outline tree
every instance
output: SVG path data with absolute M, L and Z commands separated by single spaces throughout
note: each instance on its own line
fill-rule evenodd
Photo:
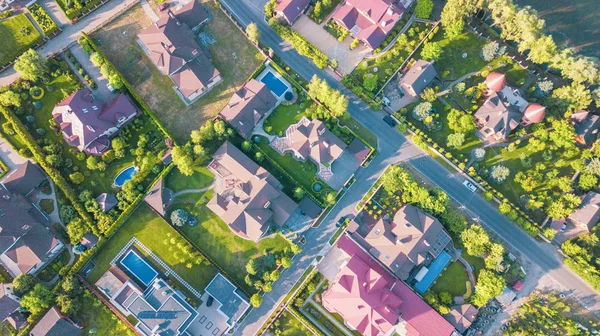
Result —
M 256 23 L 252 22 L 246 27 L 246 35 L 247 33 L 249 39 L 256 44 L 258 44 L 260 37 L 260 31 L 259 31 Z
M 539 64 L 548 63 L 552 62 L 553 57 L 557 54 L 557 47 L 551 35 L 543 35 L 538 38 L 533 40 L 529 42 L 523 42 L 518 45 L 518 51 L 522 53 L 529 49 L 528 59 L 535 63 Z
M 80 172 L 74 172 L 69 175 L 70 180 L 75 184 L 77 185 L 81 184 L 85 180 L 85 176 Z
M 420 97 L 424 100 L 428 102 L 432 102 L 436 100 L 437 99 L 437 95 L 436 91 L 432 88 L 426 88 L 420 95 Z
M 464 22 L 461 20 L 453 23 L 444 27 L 444 37 L 451 41 L 454 40 L 459 37 L 464 30 Z
M 14 68 L 24 79 L 32 81 L 36 81 L 40 79 L 48 72 L 48 68 L 46 60 L 41 57 L 35 50 L 29 49 L 24 53 L 15 61 Z
M 66 227 L 69 239 L 72 245 L 75 245 L 79 243 L 85 235 L 89 232 L 89 228 L 87 226 L 80 218 L 77 218 L 68 223 Z
M 497 166 L 493 166 L 490 170 L 490 176 L 495 182 L 500 184 L 503 183 L 510 174 L 510 170 L 506 167 L 502 165 L 495 165 Z
M 250 303 L 251 303 L 253 307 L 257 308 L 258 306 L 259 308 L 262 303 L 262 299 L 263 300 L 262 296 L 257 293 L 256 293 L 252 295 L 250 299 Z
M 255 160 L 260 163 L 261 162 L 264 160 L 264 156 L 262 152 L 256 152 L 255 155 Z
M 438 42 L 426 42 L 423 46 L 421 53 L 421 57 L 426 60 L 431 61 L 437 61 L 441 55 L 443 51 L 442 48 Z
M 291 265 L 291 259 L 289 257 L 285 256 L 286 257 L 282 257 L 281 261 L 281 265 L 285 268 L 289 268 Z
M 249 152 L 252 148 L 252 143 L 249 141 L 247 140 L 242 143 L 242 150 L 247 151 L 245 152 Z
M 308 86 L 309 95 L 313 96 L 327 107 L 331 113 L 332 117 L 340 117 L 344 115 L 347 110 L 348 100 L 340 91 L 331 89 L 327 82 L 314 75 L 311 80 Z
M 431 103 L 429 102 L 425 102 L 418 104 L 414 109 L 414 114 L 416 119 L 420 121 L 422 121 L 430 115 L 433 107 Z
M 371 73 L 364 75 L 363 85 L 365 88 L 366 89 L 370 91 L 374 91 L 377 87 L 378 77 L 376 74 L 369 74 Z
M 600 241 L 600 240 L 596 234 L 592 232 L 587 232 L 577 237 L 578 240 L 585 245 L 590 248 L 597 246 Z
M 177 226 L 180 227 L 184 226 L 186 224 L 189 217 L 188 213 L 182 209 L 177 209 L 172 212 L 170 217 L 172 224 Z
M 251 259 L 246 265 L 246 269 L 247 273 L 252 275 L 256 275 L 258 271 L 258 267 L 256 259 Z
M 467 222 L 462 215 L 458 212 L 453 210 L 448 209 L 439 216 L 440 220 L 448 230 L 452 233 L 457 235 L 461 233 L 465 230 Z
M 391 165 L 385 172 L 382 176 L 381 179 L 382 186 L 386 192 L 390 194 L 394 194 L 401 190 L 408 183 L 412 182 L 413 180 L 409 172 L 403 168 L 395 165 Z
M 477 281 L 475 295 L 472 302 L 475 306 L 480 307 L 484 306 L 490 299 L 500 295 L 505 287 L 505 283 L 504 279 L 500 276 L 495 274 L 491 271 L 483 269 L 485 270 L 481 270 Z
M 428 19 L 430 16 L 434 6 L 433 2 L 430 0 L 417 0 L 417 4 L 415 9 L 416 17 L 419 18 L 424 19 Z
M 542 96 L 546 96 L 547 95 L 553 90 L 553 86 L 554 86 L 553 82 L 549 80 L 544 80 L 536 83 L 536 87 Z
M 465 140 L 465 136 L 464 133 L 455 133 L 447 136 L 447 146 L 455 148 L 461 147 Z
M 52 293 L 49 288 L 41 284 L 36 284 L 31 291 L 22 298 L 21 302 L 21 306 L 34 315 L 39 314 L 49 307 L 52 302 L 53 297 Z
M 485 262 L 486 268 L 497 271 L 502 271 L 503 269 L 502 263 L 504 258 L 504 248 L 501 244 L 497 243 L 490 243 L 488 247 L 487 256 L 484 260 Z
M 15 290 L 21 293 L 26 293 L 30 291 L 37 283 L 37 279 L 33 276 L 29 274 L 24 274 L 22 273 L 17 276 L 13 281 L 13 285 Z
M 276 5 L 277 7 L 277 1 L 275 0 L 271 0 L 266 3 L 264 8 L 266 17 L 268 18 L 272 18 L 274 16 Z
M 56 302 L 61 308 L 61 313 L 66 314 L 70 315 L 75 314 L 80 310 L 81 306 L 81 300 L 78 299 L 65 294 L 61 294 L 56 297 Z
M 274 270 L 270 273 L 270 277 L 271 281 L 277 281 L 279 279 L 280 275 L 280 271 L 278 270 Z
M 461 233 L 461 239 L 466 250 L 469 255 L 476 256 L 482 256 L 486 251 L 487 246 L 491 243 L 487 233 L 481 226 L 477 225 L 472 225 Z
M 314 16 L 318 17 L 316 18 L 321 18 L 322 14 L 322 5 L 320 1 L 318 1 L 315 5 L 313 12 Z
M 10 106 L 19 107 L 21 106 L 21 100 L 20 96 L 16 93 L 10 90 L 7 90 L 7 91 L 0 93 L 0 105 L 6 107 Z
M 553 120 L 552 125 L 553 131 L 549 133 L 549 137 L 552 142 L 558 147 L 567 149 L 576 147 L 574 140 L 576 133 L 574 127 L 568 120 L 560 119 L 562 120 Z
M 294 190 L 294 198 L 298 199 L 302 199 L 306 193 L 304 189 L 300 187 L 296 187 Z
M 462 22 L 464 18 L 472 15 L 479 11 L 483 5 L 483 1 L 479 0 L 450 0 L 446 2 L 446 3 L 441 14 L 441 22 L 444 27 L 454 24 L 458 22 Z
M 178 169 L 183 175 L 190 176 L 194 174 L 195 165 L 193 156 L 188 147 L 177 146 L 172 149 L 172 160 L 175 165 Z
M 480 160 L 484 158 L 486 153 L 484 148 L 476 148 L 473 153 L 475 158 L 475 159 Z
M 503 54 L 505 50 L 505 48 L 501 48 L 498 42 L 493 41 L 493 42 L 488 43 L 482 47 L 482 57 L 486 62 L 490 62 L 497 57 Z
M 98 157 L 94 156 L 95 155 L 90 155 L 86 160 L 86 165 L 89 170 L 94 170 L 98 169 Z
M 334 192 L 328 192 L 326 196 L 326 202 L 333 205 L 334 204 L 336 203 L 336 193 Z
M 452 295 L 448 292 L 447 292 L 444 291 L 439 293 L 439 298 L 441 303 L 445 305 L 451 305 L 453 300 Z
M 596 157 L 595 157 L 593 158 L 592 158 L 585 168 L 585 172 L 590 173 L 588 174 L 600 175 L 600 159 Z
M 562 111 L 567 110 L 573 112 L 579 110 L 585 109 L 589 106 L 592 101 L 592 97 L 590 91 L 582 84 L 577 83 L 573 82 L 571 85 L 558 88 L 554 90 L 552 96 L 554 99 L 555 105 Z

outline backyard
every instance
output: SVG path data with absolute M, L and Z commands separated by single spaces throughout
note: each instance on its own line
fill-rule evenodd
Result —
M 186 176 L 181 173 L 178 169 L 172 169 L 166 177 L 165 183 L 167 187 L 175 193 L 185 190 L 192 189 L 200 189 L 209 186 L 214 178 L 214 174 L 205 167 L 199 167 L 194 170 L 194 174 L 191 176 Z
M 298 96 L 297 100 L 292 104 L 281 104 L 265 119 L 264 124 L 265 131 L 269 134 L 279 136 L 283 136 L 288 127 L 293 124 L 298 122 L 305 114 L 305 110 L 310 107 L 313 103 L 311 99 L 307 95 L 302 92 Z
M 431 290 L 438 293 L 442 292 L 446 292 L 450 293 L 454 297 L 461 296 L 461 297 L 467 293 L 467 285 L 469 281 L 466 271 L 464 267 L 459 261 L 455 261 L 450 264 L 439 277 L 431 288 Z M 468 286 L 470 287 L 470 283 Z
M 177 231 L 170 226 L 165 220 L 154 213 L 146 203 L 142 203 L 138 208 L 116 233 L 111 239 L 110 244 L 106 244 L 93 258 L 93 262 L 96 266 L 88 277 L 88 282 L 94 284 L 109 267 L 111 261 L 132 237 L 136 237 L 139 241 L 151 250 L 195 289 L 202 291 L 218 271 L 210 262 L 204 261 L 199 264 L 188 262 L 177 251 L 173 252 L 172 240 L 182 242 L 182 239 Z
M 125 78 L 154 112 L 165 126 L 175 135 L 176 139 L 183 142 L 187 140 L 191 131 L 198 128 L 207 120 L 215 116 L 227 103 L 234 92 L 244 83 L 263 61 L 263 57 L 222 11 L 215 9 L 213 3 L 207 0 L 202 1 L 212 17 L 207 26 L 200 29 L 205 41 L 212 41 L 208 48 L 212 56 L 211 62 L 220 72 L 224 81 L 188 107 L 180 100 L 173 88 L 173 83 L 169 77 L 161 74 L 136 42 L 138 33 L 150 25 L 151 21 L 140 5 L 136 5 L 115 20 L 93 34 L 92 39 L 101 41 L 100 48 L 123 74 Z
M 106 306 L 88 290 L 85 290 L 84 295 L 82 295 L 82 306 L 78 313 L 73 317 L 78 321 L 80 320 L 84 326 L 83 333 L 86 334 L 109 335 L 118 336 L 133 336 L 137 334 L 128 328 L 123 322 L 114 315 L 110 309 Z M 95 328 L 95 332 L 91 330 Z
M 288 311 L 284 310 L 278 318 L 274 322 L 270 327 L 268 331 L 278 334 L 275 332 L 279 331 L 278 335 L 285 336 L 301 336 L 310 335 L 311 331 L 304 326 L 303 323 Z
M 19 14 L 0 22 L 0 45 L 0 67 L 9 63 L 28 49 L 41 41 L 42 37 L 25 14 Z

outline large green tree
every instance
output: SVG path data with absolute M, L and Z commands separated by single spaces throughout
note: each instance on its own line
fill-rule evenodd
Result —
M 504 279 L 500 276 L 491 271 L 485 269 L 480 271 L 475 289 L 475 295 L 472 302 L 475 306 L 480 307 L 484 306 L 491 299 L 501 294 L 506 285 Z
M 23 78 L 27 80 L 36 81 L 42 78 L 48 72 L 48 68 L 46 60 L 41 57 L 41 55 L 34 50 L 30 49 L 24 53 L 15 61 L 14 68 Z
M 35 315 L 41 313 L 51 305 L 53 298 L 52 293 L 49 288 L 41 284 L 36 284 L 31 291 L 22 298 L 21 302 L 21 306 L 31 313 Z
M 430 16 L 432 12 L 434 5 L 432 1 L 433 0 L 417 0 L 417 4 L 415 8 L 416 17 L 419 18 L 424 19 L 428 19 Z
M 472 225 L 461 233 L 461 239 L 466 250 L 469 255 L 476 256 L 481 256 L 485 254 L 487 247 L 490 243 L 489 235 L 487 233 L 481 226 L 477 225 Z

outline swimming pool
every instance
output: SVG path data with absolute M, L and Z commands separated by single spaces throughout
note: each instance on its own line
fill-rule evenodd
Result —
M 116 176 L 113 184 L 117 187 L 122 187 L 127 181 L 132 179 L 138 169 L 134 166 L 131 166 L 124 169 Z
M 415 289 L 421 294 L 423 294 L 432 286 L 434 282 L 443 271 L 450 262 L 451 261 L 451 257 L 446 251 L 442 251 L 438 257 L 429 265 L 427 274 L 423 277 L 421 281 L 415 284 Z
M 121 265 L 123 266 L 146 286 L 150 284 L 158 274 L 158 272 L 137 254 L 133 251 L 129 251 L 125 257 L 120 261 Z
M 286 92 L 288 88 L 286 84 L 281 80 L 277 77 L 269 70 L 265 74 L 261 79 L 261 83 L 262 81 L 273 93 L 279 97 L 280 97 Z

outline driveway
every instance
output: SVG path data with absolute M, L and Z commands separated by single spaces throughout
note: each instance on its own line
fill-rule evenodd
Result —
M 95 98 L 101 101 L 106 102 L 110 101 L 118 95 L 116 93 L 112 93 L 107 87 L 108 81 L 100 72 L 99 68 L 94 65 L 89 59 L 89 55 L 84 52 L 81 46 L 77 43 L 69 49 L 73 55 L 89 75 L 89 76 L 95 80 L 97 87 L 95 90 L 91 90 Z
M 313 21 L 307 15 L 303 15 L 293 24 L 293 29 L 303 36 L 320 50 L 329 56 L 329 59 L 336 59 L 338 62 L 337 70 L 343 74 L 349 74 L 360 62 L 365 56 L 370 53 L 368 49 L 361 44 L 353 50 L 349 48 L 353 38 L 349 35 L 343 42 L 339 42 L 334 36 L 329 33 L 322 27 Z
M 346 149 L 339 158 L 334 161 L 331 166 L 333 174 L 330 179 L 326 181 L 328 185 L 334 189 L 334 190 L 339 191 L 350 178 L 352 175 L 360 165 L 359 160 L 351 153 Z
M 9 170 L 13 170 L 22 164 L 25 163 L 26 159 L 22 157 L 15 151 L 12 148 L 3 138 L 0 138 L 0 159 L 8 166 Z

